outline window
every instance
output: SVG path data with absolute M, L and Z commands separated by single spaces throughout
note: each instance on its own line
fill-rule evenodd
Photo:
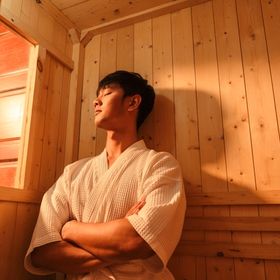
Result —
M 29 62 L 29 56 L 32 45 L 24 38 L 7 27 L 7 26 L 0 22 L 0 186 L 9 187 L 14 187 L 17 167 L 19 150 L 22 130 L 22 124 L 24 109 Z

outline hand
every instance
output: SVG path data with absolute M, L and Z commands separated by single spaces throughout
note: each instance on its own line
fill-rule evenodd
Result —
M 73 226 L 77 223 L 79 223 L 75 220 L 71 220 L 67 222 L 66 222 L 62 228 L 61 233 L 61 235 L 63 240 L 68 240 L 71 235 L 71 230 L 73 230 Z
M 126 213 L 125 217 L 132 216 L 130 215 L 136 214 L 140 211 L 145 204 L 146 202 L 144 197 L 143 199 L 142 199 L 130 208 L 128 212 Z

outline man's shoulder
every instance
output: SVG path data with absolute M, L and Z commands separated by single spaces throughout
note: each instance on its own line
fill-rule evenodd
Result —
M 80 173 L 82 169 L 86 168 L 90 165 L 94 158 L 95 157 L 89 157 L 81 159 L 80 159 L 74 162 L 67 165 L 64 169 L 64 174 L 69 177 L 74 178 Z

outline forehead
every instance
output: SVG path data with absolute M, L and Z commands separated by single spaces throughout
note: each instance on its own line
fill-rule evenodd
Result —
M 110 83 L 106 85 L 105 85 L 99 89 L 98 94 L 98 96 L 104 92 L 108 91 L 109 90 L 122 90 L 122 87 L 117 83 Z

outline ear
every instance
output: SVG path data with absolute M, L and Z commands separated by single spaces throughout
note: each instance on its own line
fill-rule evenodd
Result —
M 135 94 L 135 95 L 129 97 L 129 104 L 128 111 L 133 111 L 138 109 L 142 100 L 141 96 L 139 94 Z

